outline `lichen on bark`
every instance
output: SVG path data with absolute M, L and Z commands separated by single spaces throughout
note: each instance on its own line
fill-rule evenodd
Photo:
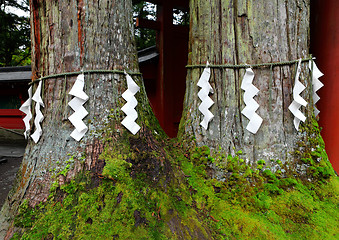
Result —
M 301 136 L 293 127 L 293 117 L 288 108 L 292 100 L 291 90 L 294 83 L 295 65 L 289 66 L 279 66 L 254 69 L 255 76 L 253 84 L 261 91 L 255 99 L 261 107 L 256 111 L 263 119 L 262 126 L 255 135 L 246 130 L 248 119 L 240 113 L 245 106 L 242 99 L 243 91 L 240 87 L 244 73 L 244 69 L 212 68 L 210 81 L 215 93 L 210 95 L 215 103 L 211 108 L 214 117 L 210 123 L 207 132 L 200 126 L 201 115 L 198 109 L 200 102 L 197 96 L 198 89 L 197 84 L 202 69 L 188 69 L 187 80 L 187 85 L 182 122 L 179 137 L 185 141 L 193 135 L 195 143 L 199 146 L 206 145 L 216 151 L 221 147 L 225 154 L 234 154 L 241 149 L 246 160 L 253 164 L 260 160 L 278 159 L 285 163 L 293 160 L 293 154 L 295 146 Z M 190 8 L 191 14 L 189 52 L 189 64 L 204 64 L 208 61 L 212 64 L 254 64 L 294 60 L 308 57 L 309 41 L 309 1 L 281 1 L 271 2 L 263 1 L 225 0 L 223 1 L 191 1 Z M 309 72 L 305 63 L 302 68 L 301 82 L 309 86 Z M 308 90 L 303 93 L 303 97 L 313 106 Z M 311 118 L 311 108 L 303 109 L 308 118 Z
M 284 239 L 288 238 L 301 239 L 316 237 L 320 239 L 337 236 L 335 225 L 329 223 L 337 222 L 336 213 L 338 186 L 338 179 L 332 176 L 315 178 L 310 182 L 293 177 L 285 178 L 268 170 L 252 171 L 241 158 L 242 153 L 238 152 L 236 157 L 228 156 L 227 166 L 217 165 L 217 156 L 212 157 L 210 149 L 206 146 L 196 148 L 188 152 L 182 150 L 174 141 L 161 142 L 149 131 L 143 131 L 144 138 L 131 136 L 113 141 L 108 137 L 95 169 L 83 172 L 75 178 L 64 184 L 57 183 L 49 197 L 49 201 L 32 208 L 24 201 L 14 224 L 22 229 L 16 232 L 14 239 L 78 238 L 153 239 L 244 239 L 252 238 L 269 239 Z M 226 170 L 223 181 L 219 181 L 213 175 L 215 166 Z M 126 144 L 129 148 L 122 147 Z
M 71 98 L 68 94 L 77 76 L 60 77 L 43 80 L 43 99 L 45 106 L 43 113 L 45 118 L 42 124 L 43 134 L 37 145 L 29 140 L 17 180 L 4 205 L 1 214 L 1 237 L 5 234 L 22 201 L 26 199 L 31 207 L 48 200 L 50 189 L 55 173 L 61 172 L 69 165 L 66 176 L 58 175 L 59 181 L 66 182 L 75 177 L 79 172 L 96 167 L 99 156 L 103 150 L 102 136 L 108 125 L 115 126 L 115 133 L 127 131 L 119 124 L 124 117 L 120 109 L 125 103 L 121 96 L 127 87 L 125 76 L 118 74 L 85 74 L 85 91 L 89 98 L 85 105 L 89 114 L 84 120 L 85 124 L 89 126 L 89 131 L 81 141 L 77 142 L 70 137 L 73 127 L 67 118 L 72 112 L 67 104 Z M 100 1 L 96 2 L 80 1 L 49 1 L 31 0 L 32 35 L 32 66 L 34 78 L 55 74 L 86 70 L 125 70 L 138 73 L 138 64 L 133 29 L 132 8 L 131 1 Z M 162 134 L 161 130 L 150 108 L 142 81 L 140 77 L 133 77 L 142 90 L 136 96 L 139 103 L 137 107 L 139 114 L 137 121 L 143 129 L 148 127 Z M 69 162 L 70 155 L 74 157 L 74 162 Z
M 293 129 L 292 118 L 287 109 L 290 99 L 290 91 L 293 81 L 293 67 L 279 67 L 273 71 L 272 112 L 259 112 L 268 121 L 258 136 L 252 136 L 243 129 L 247 121 L 241 117 L 240 111 L 243 106 L 240 88 L 241 71 L 216 70 L 212 75 L 212 84 L 217 90 L 214 96 L 217 103 L 212 110 L 216 112 L 210 131 L 204 132 L 200 129 L 195 86 L 200 72 L 195 70 L 188 73 L 185 106 L 179 139 L 169 140 L 161 129 L 150 108 L 141 79 L 135 79 L 142 90 L 137 94 L 140 132 L 133 136 L 121 126 L 120 122 L 124 116 L 120 110 L 124 102 L 119 96 L 127 88 L 123 76 L 95 74 L 87 75 L 85 90 L 91 97 L 86 107 L 90 113 L 86 120 L 90 130 L 82 142 L 78 143 L 68 138 L 73 126 L 66 119 L 70 112 L 66 104 L 69 99 L 66 94 L 75 78 L 57 79 L 45 81 L 46 118 L 43 124 L 45 132 L 38 145 L 29 144 L 16 185 L 1 213 L 8 213 L 10 226 L 6 238 L 21 239 L 80 239 L 84 238 L 133 239 L 287 239 L 307 239 L 314 237 L 321 239 L 336 237 L 336 227 L 338 209 L 338 181 L 326 158 L 317 124 L 311 116 L 299 133 Z M 269 62 L 307 56 L 308 2 L 304 1 L 277 1 L 275 5 L 266 1 L 222 1 L 191 1 L 190 60 L 194 64 L 209 60 L 213 63 Z M 82 69 L 129 69 L 138 72 L 132 27 L 130 1 L 41 1 L 34 0 L 32 4 L 35 19 L 41 19 L 34 28 L 33 45 L 39 47 L 39 55 L 35 53 L 34 68 L 37 76 Z M 272 71 L 259 69 L 257 85 L 266 90 Z M 268 152 L 278 153 L 268 159 L 261 158 L 269 140 Z M 265 106 L 269 92 L 266 91 L 258 100 Z M 308 80 L 306 67 L 302 81 Z M 229 111 L 225 117 L 225 107 Z

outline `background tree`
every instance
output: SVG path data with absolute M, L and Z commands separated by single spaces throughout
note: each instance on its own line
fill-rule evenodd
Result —
M 29 141 L 16 185 L 8 197 L 0 216 L 1 225 L 8 238 L 37 239 L 104 238 L 123 239 L 242 239 L 254 238 L 267 239 L 284 238 L 307 239 L 315 236 L 319 239 L 332 237 L 336 235 L 338 182 L 328 162 L 317 124 L 311 116 L 298 134 L 293 131 L 292 117 L 287 111 L 293 79 L 293 67 L 279 67 L 274 70 L 271 110 L 279 117 L 262 110 L 258 113 L 267 121 L 255 137 L 243 130 L 245 120 L 239 115 L 242 107 L 240 84 L 242 71 L 213 70 L 211 81 L 216 92 L 212 97 L 216 103 L 212 111 L 217 113 L 207 133 L 200 129 L 196 83 L 201 72 L 195 69 L 189 72 L 185 105 L 179 141 L 166 139 L 148 105 L 144 89 L 137 94 L 140 132 L 133 136 L 122 127 L 120 122 L 124 116 L 119 109 L 125 102 L 119 98 L 126 88 L 124 76 L 105 74 L 87 74 L 85 91 L 91 98 L 85 106 L 90 114 L 85 120 L 89 126 L 89 132 L 79 144 L 68 137 L 73 128 L 66 118 L 70 115 L 67 93 L 76 77 L 49 79 L 44 82 L 45 119 L 43 123 L 44 134 L 37 145 Z M 31 4 L 33 73 L 36 77 L 85 69 L 123 69 L 138 71 L 132 27 L 132 1 L 101 1 L 94 4 L 80 1 L 52 2 L 33 0 Z M 308 56 L 308 32 L 309 2 L 289 1 L 263 2 L 241 1 L 212 1 L 208 4 L 203 1 L 191 1 L 190 63 L 196 64 L 208 60 L 212 63 L 268 62 L 288 60 Z M 269 70 L 259 70 L 255 75 L 262 80 L 254 83 L 261 89 L 268 89 Z M 257 99 L 264 106 L 269 96 L 269 91 Z M 287 154 L 279 154 L 275 148 L 280 149 Z M 141 79 L 134 78 L 141 87 Z M 285 132 L 286 140 L 279 136 Z M 266 138 L 277 144 L 272 146 Z M 268 125 L 276 135 L 271 135 Z M 265 146 L 269 156 L 264 156 Z M 245 163 L 243 153 L 250 163 Z M 278 144 L 285 144 L 286 150 Z M 225 107 L 228 113 L 225 119 Z
M 133 1 L 133 17 L 135 22 L 139 16 L 139 18 L 142 18 L 152 20 L 156 20 L 156 14 L 157 12 L 156 5 L 145 1 Z M 140 28 L 136 28 L 135 31 L 135 39 L 137 47 L 137 50 L 139 50 L 156 45 L 156 30 L 152 29 Z
M 4 0 L 0 2 L 0 23 L 1 21 L 0 30 L 0 66 L 5 66 L 30 65 L 30 57 L 31 53 L 30 46 L 30 35 L 29 18 L 22 16 L 18 16 L 13 10 L 17 9 L 26 12 L 30 11 L 28 5 L 29 5 L 28 0 L 22 1 Z

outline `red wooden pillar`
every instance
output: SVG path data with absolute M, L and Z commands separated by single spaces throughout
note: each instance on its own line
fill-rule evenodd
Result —
M 184 10 L 188 10 L 188 0 L 173 0 L 169 1 L 163 0 L 147 0 L 157 5 L 157 21 L 153 21 L 142 19 L 137 19 L 137 27 L 149 28 L 157 30 L 157 49 L 159 53 L 159 57 L 158 64 L 153 65 L 155 71 L 157 75 L 156 80 L 151 83 L 145 83 L 147 93 L 152 106 L 153 111 L 160 124 L 169 137 L 176 137 L 182 112 L 186 83 L 186 68 L 188 52 L 188 36 L 189 30 L 188 26 L 182 25 L 173 25 L 173 9 L 176 8 Z M 142 64 L 141 69 L 144 75 L 144 79 L 146 79 L 146 66 Z
M 186 69 L 188 50 L 188 26 L 179 26 L 173 25 L 173 9 L 176 7 L 184 7 L 188 8 L 188 1 L 164 1 L 159 1 L 158 10 L 158 21 L 160 24 L 160 30 L 158 34 L 159 63 L 158 68 L 158 81 L 159 85 L 157 89 L 159 95 L 160 102 L 158 109 L 155 113 L 161 125 L 169 137 L 175 137 L 177 134 L 178 127 L 182 112 L 185 89 Z
M 158 19 L 157 20 L 160 24 L 160 30 L 157 36 L 157 42 L 159 54 L 159 59 L 157 83 L 158 84 L 157 89 L 158 99 L 159 103 L 157 112 L 155 111 L 160 124 L 167 134 L 170 135 L 167 130 L 169 121 L 166 116 L 169 111 L 167 102 L 165 98 L 166 82 L 167 67 L 168 61 L 167 61 L 165 48 L 168 48 L 168 40 L 166 39 L 169 35 L 170 32 L 167 25 L 171 24 L 172 18 L 171 9 L 170 5 L 171 5 L 170 1 L 162 1 L 158 4 L 157 15 Z
M 339 173 L 339 88 L 339 8 L 339 0 L 329 0 L 325 1 L 321 0 L 311 0 L 311 52 L 316 58 L 316 62 L 319 68 L 325 75 L 319 79 L 326 85 L 318 92 L 321 98 L 317 105 L 320 111 L 319 118 L 320 116 L 319 125 L 323 128 L 321 133 L 325 143 L 325 147 L 331 163 L 335 170 Z

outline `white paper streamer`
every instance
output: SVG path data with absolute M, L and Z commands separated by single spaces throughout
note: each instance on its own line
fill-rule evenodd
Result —
M 22 105 L 19 109 L 21 111 L 27 115 L 23 118 L 23 121 L 25 125 L 25 129 L 24 134 L 26 140 L 28 138 L 28 134 L 30 130 L 30 121 L 32 118 L 31 108 L 32 98 L 32 86 L 28 89 L 28 93 L 29 97 Z
M 40 81 L 36 90 L 32 98 L 36 103 L 35 106 L 35 110 L 36 114 L 34 122 L 35 126 L 35 131 L 31 136 L 31 137 L 36 144 L 39 140 L 42 134 L 42 129 L 40 123 L 43 121 L 44 117 L 40 109 L 41 106 L 44 107 L 44 104 L 42 100 L 41 95 L 42 81 Z
M 290 108 L 289 109 L 295 117 L 294 120 L 294 125 L 297 131 L 299 128 L 300 121 L 305 122 L 306 118 L 304 114 L 299 110 L 301 106 L 305 106 L 304 107 L 308 104 L 307 103 L 300 95 L 302 91 L 306 88 L 299 80 L 299 78 L 301 70 L 301 59 L 299 59 L 297 70 L 295 78 L 295 84 L 293 90 L 293 99 L 294 99 L 288 108 Z
M 314 61 L 309 60 L 309 68 L 312 72 L 312 79 L 313 91 L 313 95 L 314 113 L 316 117 L 320 112 L 316 107 L 316 103 L 320 100 L 320 98 L 316 93 L 320 88 L 324 86 L 324 84 L 318 79 L 324 75 L 320 70 L 319 70 Z M 313 62 L 313 64 L 311 63 Z
M 85 92 L 83 91 L 84 85 L 84 74 L 79 74 L 72 88 L 69 93 L 69 94 L 74 96 L 74 97 L 68 104 L 74 111 L 74 113 L 68 118 L 70 122 L 74 125 L 75 129 L 73 131 L 70 136 L 76 140 L 76 141 L 80 141 L 83 136 L 84 136 L 88 129 L 86 125 L 82 120 L 89 114 L 83 106 L 84 104 L 89 98 Z
M 198 96 L 202 102 L 201 103 L 199 107 L 200 112 L 204 115 L 204 117 L 200 124 L 203 128 L 204 127 L 206 131 L 209 123 L 214 116 L 209 110 L 210 107 L 214 104 L 213 100 L 209 97 L 209 93 L 214 93 L 213 89 L 210 84 L 209 82 L 210 74 L 210 68 L 208 67 L 209 63 L 207 61 L 206 67 L 205 67 L 201 76 L 197 84 L 201 88 L 199 92 L 198 91 Z
M 255 111 L 259 108 L 259 104 L 254 100 L 254 97 L 258 94 L 259 90 L 252 83 L 252 82 L 254 78 L 254 73 L 251 68 L 247 68 L 241 85 L 241 89 L 245 90 L 243 98 L 246 106 L 242 111 L 242 114 L 248 118 L 249 122 L 246 128 L 249 131 L 254 134 L 256 134 L 256 133 L 260 127 L 263 121 L 263 120 Z
M 138 114 L 135 109 L 138 103 L 136 98 L 134 96 L 140 89 L 140 87 L 135 83 L 130 75 L 125 72 L 126 76 L 127 84 L 128 88 L 122 95 L 122 97 L 126 100 L 126 104 L 120 109 L 126 114 L 126 116 L 121 123 L 124 126 L 134 135 L 140 130 L 140 126 L 134 121 L 138 118 Z

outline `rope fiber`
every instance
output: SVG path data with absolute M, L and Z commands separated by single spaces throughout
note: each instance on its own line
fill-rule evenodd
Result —
M 46 79 L 62 77 L 77 75 L 82 74 L 98 73 L 105 74 L 112 73 L 121 74 L 125 75 L 125 72 L 121 70 L 83 70 L 85 71 L 68 72 L 64 73 L 54 74 L 46 76 L 36 79 L 29 83 L 29 85 L 31 85 L 35 83 Z M 137 75 L 141 76 L 143 74 L 139 72 L 126 72 L 130 75 Z
M 251 67 L 252 68 L 271 67 L 280 66 L 291 65 L 297 63 L 298 63 L 299 59 L 290 61 L 274 62 L 270 63 L 250 64 L 239 64 L 235 65 L 231 64 L 209 64 L 208 67 L 213 68 L 229 68 L 234 69 L 247 68 Z M 192 69 L 197 68 L 204 68 L 207 66 L 203 64 L 197 64 L 195 65 L 186 65 L 186 68 Z M 312 59 L 313 59 L 311 55 L 310 57 L 300 60 L 303 62 L 306 62 Z
M 235 69 L 246 68 L 251 67 L 252 68 L 271 67 L 289 65 L 297 63 L 299 59 L 296 60 L 279 62 L 268 63 L 254 64 L 239 64 L 235 65 L 231 64 L 209 64 L 208 67 L 213 68 L 228 68 Z M 106 74 L 111 73 L 121 74 L 125 74 L 125 72 L 121 70 L 85 70 L 83 71 L 69 72 L 49 75 L 36 79 L 29 83 L 29 85 L 31 85 L 35 83 L 46 79 L 62 77 L 77 75 L 81 74 L 81 73 L 85 74 L 96 73 Z M 203 64 L 197 64 L 195 65 L 186 65 L 186 68 L 192 69 L 197 68 L 204 68 L 207 66 Z M 140 76 L 143 74 L 139 72 L 128 72 L 129 75 L 136 75 Z M 306 58 L 301 60 L 302 62 L 306 62 L 312 59 L 313 59 L 311 55 L 309 58 Z

